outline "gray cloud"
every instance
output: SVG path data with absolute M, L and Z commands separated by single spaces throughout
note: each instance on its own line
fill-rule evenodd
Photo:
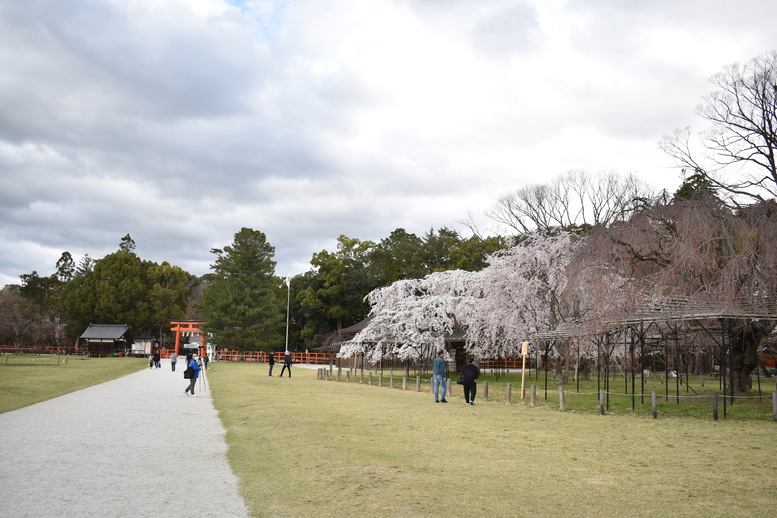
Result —
M 577 168 L 635 170 L 674 181 L 655 155 L 659 136 L 689 123 L 708 76 L 734 60 L 746 60 L 774 46 L 774 7 L 761 6 L 761 16 L 744 18 L 752 0 L 734 5 L 689 0 L 666 2 L 571 1 L 559 6 L 544 2 L 500 0 L 485 3 L 387 0 L 371 2 L 300 2 L 183 1 L 42 0 L 1 3 L 0 9 L 0 101 L 0 284 L 15 282 L 23 272 L 51 273 L 61 251 L 98 258 L 117 249 L 120 238 L 130 232 L 143 258 L 177 264 L 198 275 L 208 272 L 212 248 L 226 245 L 243 225 L 264 231 L 276 249 L 279 272 L 306 270 L 312 253 L 334 246 L 338 234 L 379 241 L 397 227 L 421 234 L 433 227 L 450 226 L 470 213 L 479 217 L 503 192 Z

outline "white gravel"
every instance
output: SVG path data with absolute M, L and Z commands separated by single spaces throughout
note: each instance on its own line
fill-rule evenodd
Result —
M 238 481 L 227 463 L 223 429 L 204 383 L 198 383 L 197 398 L 183 394 L 188 381 L 183 379 L 183 361 L 178 362 L 176 372 L 172 372 L 168 362 L 163 361 L 162 368 L 143 371 L 28 407 L 0 415 L 0 517 L 248 517 L 247 509 L 238 491 Z M 211 370 L 219 365 L 211 363 Z

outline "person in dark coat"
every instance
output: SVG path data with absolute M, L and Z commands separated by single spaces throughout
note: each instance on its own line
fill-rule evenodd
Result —
M 476 380 L 480 374 L 480 370 L 474 363 L 474 357 L 469 357 L 466 365 L 462 368 L 461 373 L 463 380 L 463 386 L 465 398 L 465 403 L 469 405 L 474 405 L 474 401 L 477 389 Z
M 267 361 L 269 365 L 269 372 L 268 376 L 272 377 L 272 373 L 275 362 L 274 355 L 272 351 L 268 353 L 268 359 Z
M 154 352 L 153 358 L 154 364 L 156 368 L 160 368 L 161 366 L 161 356 L 159 351 L 158 350 Z
M 283 367 L 281 372 L 280 377 L 283 377 L 284 372 L 288 367 L 289 379 L 291 376 L 291 370 L 292 360 L 291 355 L 287 350 L 284 356 L 284 358 Z

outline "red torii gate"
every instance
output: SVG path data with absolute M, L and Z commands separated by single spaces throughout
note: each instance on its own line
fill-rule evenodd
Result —
M 202 337 L 206 336 L 200 325 L 205 323 L 201 321 L 171 321 L 171 331 L 176 332 L 175 343 L 175 354 L 178 355 L 181 335 L 189 335 L 197 333 Z M 199 354 L 202 358 L 202 350 L 204 347 L 204 338 L 199 342 L 201 343 Z

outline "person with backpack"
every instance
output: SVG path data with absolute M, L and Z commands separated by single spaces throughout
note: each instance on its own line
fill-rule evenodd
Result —
M 189 386 L 185 390 L 185 394 L 190 395 L 196 398 L 195 389 L 194 391 L 198 379 L 201 367 L 198 361 L 198 357 L 197 353 L 193 353 L 189 362 L 186 370 L 184 373 L 184 377 L 190 379 Z

